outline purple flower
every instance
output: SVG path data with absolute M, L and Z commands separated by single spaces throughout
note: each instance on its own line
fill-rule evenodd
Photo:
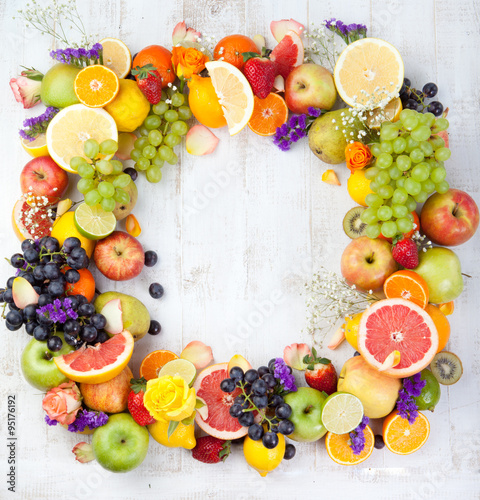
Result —
M 86 427 L 93 429 L 102 426 L 106 424 L 108 420 L 108 416 L 102 412 L 88 411 L 84 409 L 81 413 L 79 412 L 74 422 L 68 425 L 68 430 L 71 432 L 79 432 L 84 431 Z
M 349 433 L 350 439 L 350 446 L 354 454 L 357 455 L 361 454 L 364 449 L 365 443 L 365 439 L 364 430 L 369 422 L 369 418 L 366 416 L 364 416 L 361 422 L 353 431 Z
M 333 18 L 329 20 L 325 20 L 325 28 L 340 36 L 344 40 L 347 45 L 361 38 L 366 38 L 367 28 L 365 25 L 353 23 L 346 26 L 342 21 Z
M 75 320 L 78 316 L 76 312 L 71 309 L 71 299 L 64 299 L 63 303 L 59 298 L 56 298 L 52 304 L 48 304 L 36 310 L 37 314 L 42 315 L 54 323 L 64 324 L 67 320 L 67 316 Z
M 291 372 L 291 369 L 286 365 L 285 361 L 281 358 L 276 358 L 274 366 L 274 377 L 279 380 L 285 391 L 292 392 L 297 390 L 295 378 Z
M 418 415 L 418 408 L 414 399 L 416 397 L 420 396 L 421 393 L 426 384 L 426 380 L 421 380 L 421 371 L 411 377 L 403 379 L 403 388 L 399 392 L 399 399 L 397 400 L 396 407 L 399 415 L 403 418 L 408 420 L 410 424 L 414 423 Z
M 58 422 L 49 418 L 48 415 L 45 415 L 45 422 L 50 426 L 56 426 Z
M 41 134 L 46 132 L 48 125 L 53 117 L 59 112 L 59 108 L 48 107 L 42 115 L 24 120 L 23 125 L 25 128 L 20 130 L 19 133 L 22 138 L 32 141 Z
M 322 111 L 320 108 L 308 107 L 308 112 L 309 116 L 314 117 L 316 117 L 315 118 L 320 116 Z
M 290 148 L 292 143 L 296 143 L 301 138 L 306 137 L 308 131 L 315 118 L 321 114 L 321 109 L 309 108 L 309 115 L 304 114 L 292 116 L 288 121 L 288 122 L 277 128 L 275 135 L 274 133 L 273 142 L 283 151 L 288 151 Z

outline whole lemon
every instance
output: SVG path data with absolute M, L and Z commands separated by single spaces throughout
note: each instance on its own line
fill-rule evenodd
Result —
M 346 322 L 343 327 L 345 332 L 345 337 L 349 344 L 356 350 L 358 350 L 358 335 L 359 327 L 361 319 L 363 313 L 358 313 L 350 317 L 345 318 Z
M 93 252 L 95 245 L 95 241 L 86 238 L 79 233 L 74 223 L 74 211 L 69 211 L 64 214 L 54 222 L 51 234 L 51 236 L 58 240 L 60 247 L 67 237 L 77 237 L 80 241 L 88 256 L 90 258 Z
M 212 128 L 219 128 L 227 125 L 227 123 L 210 77 L 203 78 L 193 74 L 191 79 L 188 83 L 189 91 L 189 105 L 192 112 L 196 119 L 205 126 Z
M 143 122 L 150 112 L 150 104 L 140 89 L 135 81 L 128 79 L 119 79 L 120 89 L 115 99 L 103 108 L 114 118 L 119 132 L 132 132 L 142 125 Z
M 374 192 L 370 188 L 370 180 L 365 177 L 366 169 L 360 169 L 353 172 L 348 179 L 347 184 L 347 189 L 350 196 L 356 203 L 363 206 L 367 206 L 367 203 L 365 201 L 365 197 L 369 194 Z
M 272 449 L 268 449 L 263 445 L 262 440 L 256 441 L 252 440 L 248 435 L 245 437 L 243 450 L 246 461 L 252 467 L 263 477 L 276 468 L 281 462 L 284 456 L 286 447 L 284 435 L 278 433 L 279 442 L 276 447 Z
M 149 432 L 156 441 L 165 446 L 173 448 L 179 447 L 187 449 L 193 449 L 197 443 L 194 435 L 194 423 L 186 426 L 180 422 L 171 436 L 168 439 L 168 432 L 169 422 L 156 421 L 156 422 L 147 426 Z

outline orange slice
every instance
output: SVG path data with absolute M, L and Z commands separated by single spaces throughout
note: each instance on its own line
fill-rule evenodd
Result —
M 129 73 L 131 68 L 132 56 L 127 46 L 122 41 L 115 38 L 104 38 L 99 42 L 103 48 L 103 65 L 114 71 L 118 78 L 125 78 Z
M 248 125 L 252 131 L 261 136 L 270 136 L 275 134 L 277 128 L 284 124 L 287 120 L 288 116 L 288 109 L 284 100 L 281 96 L 275 93 L 270 93 L 265 99 L 261 99 L 254 95 L 254 109 Z
M 179 358 L 176 354 L 168 350 L 157 350 L 148 354 L 143 360 L 140 367 L 140 377 L 144 377 L 147 381 L 158 377 L 158 375 L 162 367 L 168 362 Z
M 416 272 L 408 270 L 401 270 L 390 275 L 386 280 L 384 284 L 384 293 L 387 298 L 402 298 L 413 302 L 424 309 L 427 305 L 429 300 L 429 290 L 426 281 Z
M 326 449 L 328 454 L 332 460 L 341 465 L 356 465 L 366 460 L 372 453 L 374 449 L 374 433 L 368 425 L 364 428 L 365 444 L 363 451 L 359 455 L 354 454 L 350 446 L 350 438 L 349 434 L 335 434 L 329 431 L 326 435 L 325 440 Z
M 420 411 L 414 423 L 410 424 L 407 419 L 402 418 L 395 410 L 385 418 L 383 425 L 383 439 L 388 449 L 394 453 L 404 455 L 413 453 L 423 446 L 429 437 L 430 429 L 429 421 Z
M 134 346 L 134 341 L 133 337 L 129 331 L 125 330 L 102 343 L 98 343 L 94 346 L 88 346 L 85 344 L 77 350 L 65 355 L 55 357 L 54 361 L 58 369 L 70 379 L 76 382 L 83 382 L 93 384 L 102 383 L 112 379 L 122 371 L 128 363 L 132 355 Z
M 81 103 L 89 107 L 94 108 L 104 107 L 108 104 L 115 98 L 119 91 L 120 86 L 118 77 L 114 71 L 102 65 L 94 65 L 86 67 L 77 74 L 74 83 L 74 90 L 77 97 Z

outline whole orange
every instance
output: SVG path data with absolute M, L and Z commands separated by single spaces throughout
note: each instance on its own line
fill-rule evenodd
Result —
M 235 66 L 242 71 L 244 65 L 243 52 L 254 52 L 259 54 L 257 47 L 252 39 L 243 35 L 236 34 L 234 35 L 230 35 L 225 37 L 218 42 L 214 50 L 214 59 L 217 60 L 221 59 Z
M 135 57 L 132 64 L 132 68 L 141 67 L 147 64 L 152 64 L 157 70 L 162 79 L 162 88 L 165 88 L 169 83 L 173 83 L 176 77 L 171 61 L 172 55 L 170 51 L 164 47 L 159 45 L 150 45 L 139 51 Z
M 192 112 L 196 119 L 205 126 L 212 128 L 219 128 L 225 126 L 227 123 L 210 77 L 201 77 L 193 74 L 191 79 L 188 83 L 189 91 L 189 105 Z
M 91 302 L 95 294 L 95 280 L 92 274 L 88 269 L 84 268 L 77 271 L 80 273 L 80 280 L 74 284 L 67 283 L 65 287 L 66 295 L 82 295 L 87 298 L 88 301 Z M 62 269 L 63 274 L 69 269 L 71 269 L 68 265 Z

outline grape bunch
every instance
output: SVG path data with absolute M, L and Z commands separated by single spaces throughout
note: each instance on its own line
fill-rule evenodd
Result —
M 229 412 L 232 417 L 237 418 L 241 425 L 248 428 L 248 436 L 253 440 L 257 441 L 261 439 L 264 446 L 268 449 L 272 449 L 276 447 L 279 441 L 277 434 L 289 435 L 293 433 L 295 429 L 293 422 L 289 419 L 292 413 L 292 409 L 284 400 L 282 395 L 286 392 L 278 379 L 274 377 L 276 359 L 272 359 L 267 366 L 262 366 L 257 369 L 250 369 L 245 372 L 237 365 L 230 370 L 230 378 L 224 379 L 219 386 L 223 392 L 232 393 L 239 387 L 241 392 L 235 398 Z M 288 459 L 293 457 L 295 453 L 295 446 L 288 444 L 284 458 Z M 255 419 L 256 411 L 259 418 Z
M 118 148 L 117 142 L 111 139 L 107 139 L 99 144 L 95 139 L 89 139 L 84 142 L 83 148 L 85 156 L 91 160 L 91 164 L 83 157 L 79 156 L 73 157 L 70 161 L 70 167 L 78 173 L 81 178 L 77 184 L 78 191 L 84 195 L 85 203 L 90 206 L 100 204 L 103 210 L 107 212 L 111 212 L 115 209 L 116 203 L 128 204 L 130 201 L 130 195 L 123 189 L 131 182 L 131 178 L 128 174 L 123 172 L 123 164 L 118 160 L 106 160 L 103 158 L 114 154 Z
M 400 93 L 400 98 L 404 109 L 408 109 L 420 111 L 426 111 L 432 113 L 438 117 L 442 115 L 444 108 L 442 103 L 438 101 L 432 101 L 427 104 L 424 100 L 430 99 L 436 96 L 438 92 L 438 88 L 436 84 L 432 82 L 427 83 L 423 87 L 421 92 L 411 86 L 411 81 L 407 78 L 405 78 Z
M 192 117 L 192 113 L 189 107 L 185 103 L 185 96 L 181 93 L 169 89 L 162 92 L 162 98 L 159 103 L 152 106 L 151 111 L 139 129 L 141 136 L 134 142 L 134 148 L 131 153 L 131 157 L 135 162 L 134 168 L 138 171 L 145 171 L 148 182 L 155 183 L 160 181 L 162 177 L 161 169 L 165 161 L 173 166 L 179 161 L 174 149 L 188 132 L 188 126 L 186 121 Z
M 380 133 L 380 141 L 371 147 L 371 152 L 376 158 L 374 166 L 367 169 L 365 175 L 370 181 L 370 189 L 374 192 L 367 195 L 365 199 L 368 207 L 361 215 L 361 221 L 367 224 L 366 233 L 370 238 L 376 238 L 381 234 L 388 238 L 393 238 L 399 233 L 407 233 L 413 229 L 413 217 L 410 213 L 415 210 L 418 203 L 422 203 L 434 192 L 444 193 L 449 190 L 444 162 L 450 158 L 451 152 L 445 145 L 444 139 L 438 134 L 446 131 L 449 125 L 448 120 L 442 117 L 437 118 L 431 113 L 422 113 L 409 109 L 403 109 L 398 122 L 382 122 Z
M 56 334 L 63 330 L 65 343 L 78 348 L 82 343 L 104 342 L 109 336 L 102 330 L 106 324 L 106 319 L 102 314 L 95 314 L 95 309 L 82 294 L 66 296 L 66 288 L 70 284 L 76 284 L 80 279 L 79 270 L 88 267 L 89 260 L 77 237 L 66 238 L 61 248 L 57 239 L 47 236 L 38 241 L 28 239 L 23 241 L 21 247 L 23 253 L 16 253 L 10 259 L 10 263 L 17 271 L 16 275 L 9 278 L 4 289 L 0 293 L 0 301 L 5 303 L 9 310 L 5 316 L 5 323 L 8 330 L 15 331 L 25 325 L 26 332 L 37 340 L 46 341 L 49 349 L 55 352 L 63 347 L 63 339 Z M 19 276 L 28 281 L 38 295 L 38 303 L 29 304 L 22 309 L 16 306 L 12 289 L 14 281 Z

